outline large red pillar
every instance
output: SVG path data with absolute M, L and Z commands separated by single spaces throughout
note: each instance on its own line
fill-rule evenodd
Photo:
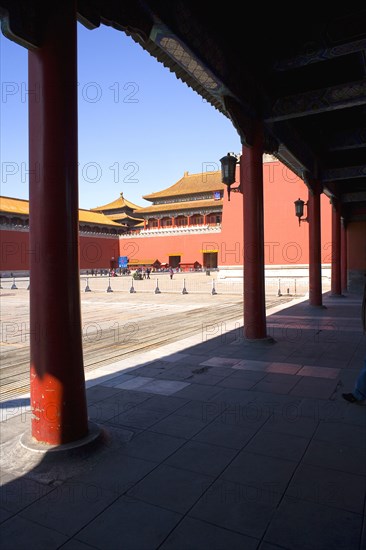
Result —
M 76 37 L 76 9 L 74 0 L 64 0 L 47 8 L 47 19 L 44 23 L 43 43 L 39 49 L 29 52 L 29 147 L 30 169 L 30 249 L 40 251 L 37 255 L 31 254 L 30 315 L 31 337 L 31 375 L 32 436 L 39 442 L 56 445 L 75 441 L 87 435 L 88 429 L 82 347 L 79 278 L 78 237 L 77 76 Z
M 253 340 L 266 338 L 265 286 L 264 281 L 264 225 L 263 202 L 263 129 L 262 123 L 256 122 L 254 142 L 252 147 L 243 147 L 240 165 L 240 178 L 243 188 L 244 242 L 244 337 Z
M 347 230 L 346 223 L 344 220 L 341 224 L 341 287 L 342 291 L 347 291 L 348 285 L 348 273 L 347 250 Z
M 309 303 L 313 306 L 322 306 L 322 293 L 321 270 L 321 228 L 320 193 L 319 185 L 314 185 L 313 189 L 309 190 L 308 199 L 308 204 L 307 208 L 309 227 Z
M 332 251 L 331 274 L 331 294 L 337 296 L 341 296 L 341 221 L 339 205 L 337 201 L 332 202 Z

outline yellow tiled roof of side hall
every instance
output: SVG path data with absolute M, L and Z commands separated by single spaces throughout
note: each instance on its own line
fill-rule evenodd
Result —
M 143 196 L 143 198 L 150 201 L 155 199 L 183 195 L 188 195 L 206 192 L 210 192 L 223 190 L 227 187 L 221 182 L 221 171 L 212 171 L 210 172 L 202 172 L 195 174 L 190 174 L 186 171 L 183 177 L 177 182 L 171 186 L 163 190 Z
M 29 215 L 29 201 L 27 200 L 10 197 L 0 196 L 0 212 L 12 213 L 22 215 Z M 85 222 L 106 225 L 111 225 L 121 227 L 121 225 L 113 221 L 108 217 L 103 214 L 89 211 L 84 209 L 79 209 L 79 222 Z
M 142 219 L 143 218 L 138 218 L 125 213 L 120 213 L 122 214 L 108 214 L 107 216 L 111 219 L 115 221 L 116 220 L 123 221 L 121 220 L 126 220 L 141 221 Z M 139 210 L 136 212 L 138 215 Z
M 120 209 L 127 206 L 127 207 L 133 209 L 133 210 L 137 210 L 141 207 L 129 201 L 123 197 L 123 193 L 121 192 L 119 197 L 115 200 L 107 204 L 93 208 L 90 210 L 92 211 L 111 210 L 116 209 Z
M 0 198 L 0 212 L 14 213 L 15 214 L 29 215 L 29 201 L 27 200 L 14 198 L 10 197 L 2 196 Z

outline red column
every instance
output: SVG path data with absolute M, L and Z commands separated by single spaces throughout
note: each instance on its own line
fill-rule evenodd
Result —
M 254 145 L 249 148 L 243 146 L 240 167 L 240 178 L 243 183 L 244 195 L 243 205 L 244 223 L 244 334 L 247 339 L 261 339 L 266 337 L 265 289 L 264 280 L 264 230 L 263 207 L 263 167 L 262 163 L 263 147 L 263 128 L 261 123 L 256 123 Z
M 331 274 L 331 294 L 341 296 L 341 222 L 339 206 L 336 201 L 332 205 L 332 251 Z
M 206 213 L 203 217 L 203 224 L 206 225 L 207 223 L 207 217 Z
M 187 226 L 190 226 L 191 224 L 191 217 L 189 216 L 187 216 Z
M 157 228 L 160 229 L 161 227 L 161 221 L 159 217 L 157 221 L 158 221 L 158 223 Z
M 348 272 L 347 249 L 347 229 L 345 221 L 341 222 L 341 289 L 347 292 L 348 284 L 348 276 L 347 270 Z
M 147 222 L 145 218 L 143 221 L 144 225 L 144 230 L 146 230 L 147 226 Z
M 170 218 L 172 219 L 172 227 L 176 226 L 175 225 L 175 218 L 174 217 Z
M 76 9 L 74 0 L 65 0 L 47 9 L 47 22 L 43 28 L 43 42 L 41 48 L 29 52 L 29 89 L 34 92 L 29 94 L 29 146 L 30 172 L 30 250 L 39 250 L 39 255 L 31 255 L 30 267 L 31 273 L 30 297 L 31 357 L 30 377 L 31 381 L 32 435 L 37 441 L 56 445 L 75 441 L 87 435 L 88 429 L 82 347 L 79 280 L 78 215 L 77 98 Z
M 322 293 L 321 270 L 321 236 L 320 189 L 316 189 L 315 192 L 309 190 L 308 199 L 308 204 L 309 238 L 309 303 L 313 306 L 322 306 Z

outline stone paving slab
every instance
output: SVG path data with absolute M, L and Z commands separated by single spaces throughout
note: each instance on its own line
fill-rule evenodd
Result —
M 77 550 L 99 549 L 148 550 L 222 550 L 226 549 L 287 550 L 333 549 L 364 550 L 366 528 L 366 406 L 347 404 L 341 397 L 342 391 L 349 391 L 362 364 L 366 347 L 359 320 L 360 301 L 358 297 L 338 302 L 325 297 L 327 309 L 320 312 L 303 302 L 268 317 L 277 340 L 275 344 L 251 344 L 240 338 L 219 336 L 207 342 L 190 337 L 184 348 L 180 342 L 153 353 L 141 354 L 132 361 L 112 363 L 90 373 L 87 386 L 89 417 L 102 428 L 103 439 L 93 452 L 56 459 L 56 465 L 48 461 L 49 455 L 33 457 L 21 474 L 16 462 L 19 437 L 30 423 L 29 398 L 23 396 L 2 407 L 1 438 L 2 483 L 0 509 L 3 548 L 11 550 L 34 548 Z M 10 462 L 9 449 L 13 449 L 14 465 Z

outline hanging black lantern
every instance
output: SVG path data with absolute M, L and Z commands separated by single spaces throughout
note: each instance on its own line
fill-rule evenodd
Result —
M 228 199 L 230 202 L 230 191 L 231 185 L 235 183 L 236 164 L 238 163 L 238 158 L 234 155 L 229 153 L 220 159 L 221 164 L 221 168 L 222 182 L 223 183 L 228 186 Z
M 304 201 L 299 198 L 298 200 L 294 201 L 295 209 L 295 214 L 298 218 L 300 227 L 301 221 L 305 221 L 308 222 L 307 216 L 306 218 L 303 218 L 305 204 L 308 205 Z

